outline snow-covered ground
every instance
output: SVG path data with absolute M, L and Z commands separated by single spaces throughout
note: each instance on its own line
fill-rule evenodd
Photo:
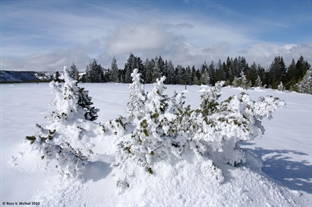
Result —
M 205 168 L 200 163 L 194 163 L 180 162 L 174 165 L 170 165 L 160 162 L 155 167 L 157 172 L 152 175 L 144 172 L 135 178 L 135 184 L 122 193 L 116 186 L 116 181 L 111 163 L 114 159 L 114 141 L 111 136 L 95 138 L 94 154 L 89 161 L 88 168 L 83 181 L 61 179 L 54 166 L 45 164 L 40 158 L 38 152 L 32 151 L 29 143 L 25 141 L 25 136 L 35 134 L 34 124 L 38 123 L 44 126 L 48 123 L 44 119 L 54 108 L 48 104 L 54 98 L 47 83 L 29 84 L 0 85 L 0 122 L 1 152 L 1 205 L 7 205 L 22 202 L 40 202 L 40 206 L 188 206 L 311 206 L 312 198 L 312 95 L 275 91 L 270 89 L 260 90 L 247 90 L 254 101 L 260 96 L 271 95 L 278 97 L 286 102 L 287 106 L 274 112 L 272 121 L 262 120 L 266 131 L 262 139 L 247 143 L 241 143 L 241 146 L 249 151 L 246 163 L 236 168 L 227 165 L 219 166 L 224 172 L 225 181 L 221 184 L 200 172 Z M 108 83 L 104 84 L 83 84 L 79 85 L 89 90 L 94 106 L 100 109 L 99 118 L 95 121 L 103 123 L 126 113 L 126 105 L 129 99 L 127 84 L 119 84 Z M 174 89 L 178 92 L 185 91 L 186 103 L 196 109 L 199 105 L 200 95 L 198 86 L 188 86 L 186 91 L 184 86 L 177 86 L 169 85 L 164 93 L 172 97 Z M 221 99 L 242 92 L 240 88 L 232 88 L 224 87 Z M 148 84 L 145 91 L 150 91 L 153 86 Z

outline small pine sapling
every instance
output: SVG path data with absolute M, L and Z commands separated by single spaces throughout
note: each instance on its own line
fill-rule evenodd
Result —
M 165 115 L 169 105 L 168 102 L 169 98 L 163 94 L 165 88 L 163 84 L 165 77 L 157 80 L 151 92 L 147 94 L 147 99 L 145 103 L 145 112 L 144 117 L 142 117 L 135 127 L 132 133 L 130 140 L 125 140 L 121 141 L 118 145 L 118 150 L 117 154 L 116 165 L 120 165 L 122 163 L 126 161 L 124 160 L 130 159 L 144 167 L 147 172 L 153 172 L 151 166 L 154 159 L 164 159 L 168 153 L 168 148 L 163 146 L 166 142 L 164 137 L 166 136 L 165 130 L 169 122 L 168 118 Z
M 232 83 L 233 87 L 240 87 L 244 89 L 244 90 L 248 90 L 251 86 L 251 81 L 248 81 L 246 77 L 246 76 L 243 71 L 240 73 L 240 77 L 239 78 L 235 77 Z
M 142 84 L 141 75 L 142 74 L 138 73 L 138 69 L 134 69 L 132 75 L 131 73 L 132 80 L 132 84 L 129 85 L 129 92 L 130 100 L 127 105 L 127 108 L 128 118 L 130 122 L 137 122 L 141 120 L 145 113 L 145 106 L 146 96 L 144 90 L 144 85 Z
M 280 84 L 278 86 L 278 90 L 280 91 L 284 91 L 285 89 L 285 88 L 282 82 L 280 82 Z
M 272 118 L 271 114 L 278 108 L 284 107 L 285 102 L 270 96 L 264 97 L 260 97 L 258 101 L 251 101 L 249 95 L 245 93 L 238 95 L 231 96 L 224 101 L 218 102 L 219 95 L 218 92 L 221 92 L 217 89 L 213 89 L 208 92 L 204 91 L 204 99 L 202 99 L 202 104 L 205 103 L 211 106 L 206 108 L 202 107 L 197 112 L 196 117 L 193 121 L 196 127 L 189 144 L 196 155 L 201 156 L 207 156 L 213 160 L 217 160 L 223 163 L 227 163 L 231 165 L 235 165 L 245 161 L 244 153 L 242 149 L 240 149 L 237 143 L 240 141 L 248 141 L 256 138 L 260 138 L 264 132 L 264 128 L 261 123 L 262 118 Z
M 261 79 L 259 75 L 258 74 L 256 81 L 255 80 L 255 85 L 253 86 L 260 88 L 258 89 L 262 89 L 263 88 Z
M 87 154 L 91 153 L 90 149 L 89 136 L 86 136 L 86 128 L 91 128 L 91 130 L 99 126 L 93 122 L 97 117 L 97 112 L 100 111 L 92 106 L 91 97 L 88 96 L 88 91 L 85 90 L 77 85 L 77 81 L 70 76 L 66 66 L 64 69 L 64 84 L 63 86 L 58 82 L 53 81 L 49 84 L 55 96 L 51 103 L 57 107 L 50 115 L 46 117 L 50 124 L 45 128 L 36 123 L 37 133 L 33 136 L 26 136 L 26 140 L 30 141 L 33 146 L 43 154 L 41 159 L 53 160 L 57 162 L 57 168 L 64 174 L 74 178 L 79 177 L 83 173 L 87 163 Z

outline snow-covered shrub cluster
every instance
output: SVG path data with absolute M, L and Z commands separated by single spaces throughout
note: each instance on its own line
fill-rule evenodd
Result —
M 202 87 L 201 92 L 201 103 L 198 109 L 191 109 L 190 105 L 185 105 L 185 97 L 183 93 L 176 93 L 170 98 L 164 94 L 166 88 L 164 85 L 165 77 L 158 79 L 150 92 L 146 93 L 137 69 L 135 69 L 131 75 L 133 83 L 129 85 L 130 100 L 127 106 L 127 117 L 121 116 L 102 125 L 95 123 L 97 116 L 98 109 L 94 108 L 87 91 L 77 85 L 77 81 L 72 78 L 65 66 L 64 71 L 64 85 L 53 81 L 49 84 L 56 98 L 51 102 L 56 108 L 47 118 L 49 125 L 45 127 L 36 124 L 37 131 L 35 135 L 26 137 L 31 143 L 33 147 L 41 152 L 42 158 L 54 163 L 62 173 L 71 177 L 79 177 L 84 171 L 87 165 L 88 156 L 92 153 L 92 138 L 97 135 L 116 137 L 116 152 L 114 164 L 114 170 L 119 172 L 118 185 L 124 187 L 128 187 L 138 171 L 145 171 L 151 174 L 157 173 L 156 164 L 162 162 L 173 165 L 178 162 L 187 160 L 193 163 L 201 163 L 201 172 L 209 175 L 219 182 L 224 180 L 223 173 L 219 165 L 228 164 L 233 166 L 246 161 L 244 152 L 238 145 L 238 141 L 248 141 L 261 137 L 264 132 L 264 128 L 261 123 L 262 118 L 272 118 L 272 112 L 285 105 L 284 101 L 269 96 L 260 98 L 256 101 L 252 101 L 247 93 L 231 96 L 223 101 L 219 100 L 224 82 L 217 82 L 214 87 Z
M 125 187 L 129 186 L 130 180 L 135 177 L 134 165 L 138 165 L 147 172 L 154 174 L 153 165 L 157 162 L 166 160 L 169 163 L 185 159 L 187 157 L 194 157 L 195 160 L 200 160 L 208 166 L 210 172 L 218 181 L 222 182 L 224 178 L 222 172 L 217 166 L 219 164 L 226 164 L 235 165 L 245 161 L 244 152 L 238 145 L 238 141 L 246 141 L 261 137 L 264 132 L 264 128 L 261 123 L 262 118 L 272 119 L 272 112 L 279 108 L 284 106 L 285 102 L 271 96 L 261 97 L 256 101 L 252 101 L 247 93 L 232 96 L 224 101 L 219 101 L 221 89 L 224 82 L 218 83 L 212 88 L 202 88 L 201 102 L 200 107 L 194 111 L 189 106 L 185 106 L 184 95 L 175 93 L 171 99 L 164 94 L 165 87 L 164 84 L 165 77 L 159 78 L 150 92 L 146 94 L 143 89 L 143 85 L 139 80 L 140 75 L 135 69 L 132 75 L 133 81 L 129 88 L 130 92 L 130 101 L 128 104 L 128 119 L 124 119 L 128 127 L 123 129 L 127 130 L 119 137 L 120 141 L 117 148 L 116 159 L 114 165 L 124 173 L 118 182 L 118 185 Z
M 77 85 L 77 81 L 71 77 L 66 67 L 64 67 L 64 85 L 58 82 L 53 81 L 49 84 L 55 96 L 51 103 L 57 108 L 51 114 L 46 117 L 49 123 L 49 125 L 45 127 L 36 124 L 37 131 L 35 135 L 26 137 L 26 139 L 30 141 L 34 148 L 40 151 L 42 155 L 42 159 L 52 162 L 57 161 L 56 166 L 63 174 L 73 177 L 77 177 L 82 174 L 86 166 L 88 155 L 93 152 L 89 149 L 92 147 L 90 140 L 93 132 L 100 126 L 93 122 L 97 117 L 97 112 L 100 111 L 92 106 L 91 97 L 88 96 L 88 91 L 85 90 Z

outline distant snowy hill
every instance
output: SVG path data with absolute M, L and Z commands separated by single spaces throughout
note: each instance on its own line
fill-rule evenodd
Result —
M 45 72 L 24 71 L 8 71 L 0 70 L 0 83 L 5 83 L 28 82 L 33 82 L 46 80 L 50 80 L 51 78 L 51 73 Z

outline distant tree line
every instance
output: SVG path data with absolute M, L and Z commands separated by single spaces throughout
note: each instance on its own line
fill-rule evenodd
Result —
M 277 89 L 282 84 L 285 90 L 295 90 L 295 86 L 302 80 L 306 72 L 312 66 L 301 56 L 296 62 L 294 58 L 288 67 L 287 67 L 282 56 L 276 56 L 270 66 L 266 71 L 261 65 L 254 62 L 250 65 L 246 61 L 245 57 L 240 56 L 233 59 L 229 57 L 223 62 L 220 60 L 216 63 L 212 61 L 208 64 L 204 62 L 199 69 L 194 66 L 190 66 L 184 67 L 180 65 L 174 66 L 171 60 L 163 60 L 161 56 L 150 59 L 147 58 L 144 62 L 138 57 L 131 53 L 126 62 L 123 69 L 118 68 L 116 58 L 113 58 L 110 69 L 104 69 L 95 59 L 86 67 L 86 71 L 81 78 L 81 82 L 97 82 L 95 83 L 106 82 L 131 83 L 132 78 L 131 74 L 135 68 L 137 68 L 143 83 L 154 83 L 156 79 L 166 75 L 165 84 L 201 85 L 202 84 L 214 86 L 217 81 L 225 81 L 226 85 L 240 86 L 240 82 L 249 87 L 263 87 Z M 69 70 L 73 78 L 78 79 L 79 75 L 77 68 L 74 63 Z

